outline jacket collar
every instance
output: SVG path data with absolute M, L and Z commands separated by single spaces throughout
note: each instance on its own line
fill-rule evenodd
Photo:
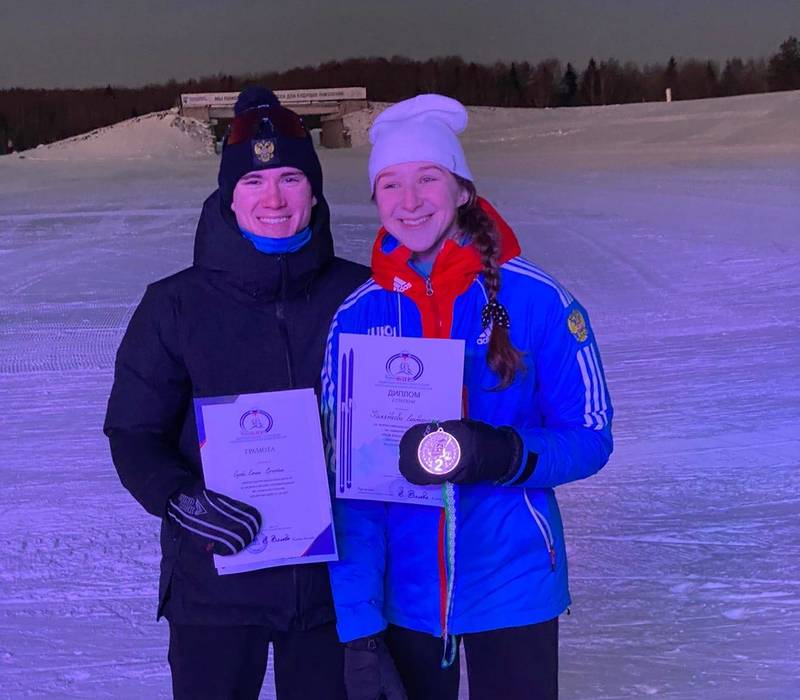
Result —
M 427 282 L 408 265 L 412 252 L 398 242 L 385 228 L 381 228 L 373 246 L 372 263 L 373 279 L 385 289 L 405 294 L 416 303 L 422 317 L 423 335 L 427 337 L 449 337 L 452 324 L 453 304 L 456 297 L 465 292 L 482 271 L 483 267 L 478 250 L 471 244 L 461 245 L 451 240 L 446 241 L 436 258 Z M 519 244 L 512 230 L 495 209 L 484 199 L 478 198 L 479 205 L 493 221 L 500 237 L 500 253 L 498 261 L 501 265 L 521 253 Z
M 261 253 L 241 235 L 230 207 L 223 207 L 217 190 L 205 201 L 196 232 L 194 248 L 194 266 L 219 272 L 233 284 L 254 297 L 271 299 L 296 296 L 307 292 L 316 276 L 333 258 L 333 246 L 328 205 L 322 196 L 312 210 L 311 228 L 312 232 L 311 238 L 307 244 L 295 252 L 278 255 Z
M 374 280 L 385 289 L 402 292 L 415 299 L 426 295 L 426 282 L 409 267 L 412 252 L 396 240 L 385 228 L 381 228 L 374 243 L 372 255 L 372 267 Z M 429 281 L 438 295 L 440 291 L 457 295 L 466 290 L 483 268 L 477 249 L 472 244 L 460 245 L 448 239 L 435 259 Z M 515 235 L 509 226 L 496 210 L 485 199 L 478 197 L 479 206 L 493 221 L 500 236 L 500 248 L 499 265 L 520 254 L 520 247 Z

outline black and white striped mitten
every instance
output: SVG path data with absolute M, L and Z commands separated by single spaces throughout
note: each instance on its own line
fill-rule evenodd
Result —
M 262 524 L 262 517 L 257 509 L 245 503 L 205 488 L 200 482 L 193 487 L 175 493 L 168 501 L 167 515 L 208 551 L 220 555 L 231 555 L 240 552 L 253 541 Z

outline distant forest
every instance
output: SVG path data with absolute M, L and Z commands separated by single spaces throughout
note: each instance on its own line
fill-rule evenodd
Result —
M 390 58 L 356 58 L 276 72 L 243 76 L 220 75 L 187 81 L 131 88 L 109 86 L 89 89 L 33 89 L 15 88 L 0 91 L 0 153 L 31 148 L 134 117 L 178 105 L 180 93 L 201 92 L 235 92 L 250 84 L 262 84 L 277 90 L 350 86 L 366 86 L 369 101 L 394 102 L 426 91 L 449 95 L 468 105 L 541 108 L 615 104 L 665 100 L 665 90 L 670 87 L 673 101 L 800 89 L 800 41 L 790 36 L 769 59 L 728 59 L 722 67 L 713 61 L 671 58 L 664 64 L 638 66 L 631 62 L 621 63 L 614 59 L 596 61 L 593 57 L 582 70 L 553 58 L 534 65 L 527 62 L 476 64 L 451 55 L 421 62 L 398 56 Z

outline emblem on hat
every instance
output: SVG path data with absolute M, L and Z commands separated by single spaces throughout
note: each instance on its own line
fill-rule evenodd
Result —
M 575 309 L 570 314 L 567 321 L 568 329 L 577 340 L 582 343 L 586 341 L 588 337 L 588 332 L 585 320 L 582 314 L 579 310 Z
M 275 144 L 273 140 L 257 140 L 253 142 L 253 155 L 256 160 L 262 163 L 268 163 L 273 159 L 275 152 Z

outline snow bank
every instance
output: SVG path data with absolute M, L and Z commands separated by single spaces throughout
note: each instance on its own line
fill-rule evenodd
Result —
M 551 109 L 468 107 L 469 125 L 464 136 L 465 143 L 473 145 L 507 143 L 521 145 L 529 142 L 538 149 L 557 148 L 611 149 L 644 147 L 689 148 L 704 146 L 766 146 L 777 149 L 800 149 L 800 91 L 701 100 Z M 368 131 L 373 121 L 390 103 L 371 103 L 369 108 L 346 115 L 344 121 L 354 147 L 368 144 Z
M 134 118 L 61 141 L 39 147 L 19 154 L 30 160 L 67 161 L 129 159 L 144 159 L 168 155 L 174 157 L 190 157 L 206 155 L 214 152 L 213 137 L 209 126 L 203 122 L 179 115 L 176 108 Z
M 468 107 L 469 123 L 464 139 L 468 149 L 507 144 L 515 147 L 528 143 L 539 152 L 571 150 L 585 151 L 694 149 L 703 146 L 728 147 L 765 147 L 775 151 L 800 150 L 800 91 L 667 103 L 650 103 L 593 107 L 547 109 L 481 107 Z M 153 158 L 164 155 L 187 157 L 208 155 L 214 152 L 214 136 L 205 122 L 180 116 L 175 108 L 134 118 L 78 136 L 24 152 L 24 157 L 33 160 L 100 160 Z M 368 108 L 344 115 L 344 124 L 354 147 L 368 145 L 368 130 L 375 118 L 392 103 L 372 102 Z

